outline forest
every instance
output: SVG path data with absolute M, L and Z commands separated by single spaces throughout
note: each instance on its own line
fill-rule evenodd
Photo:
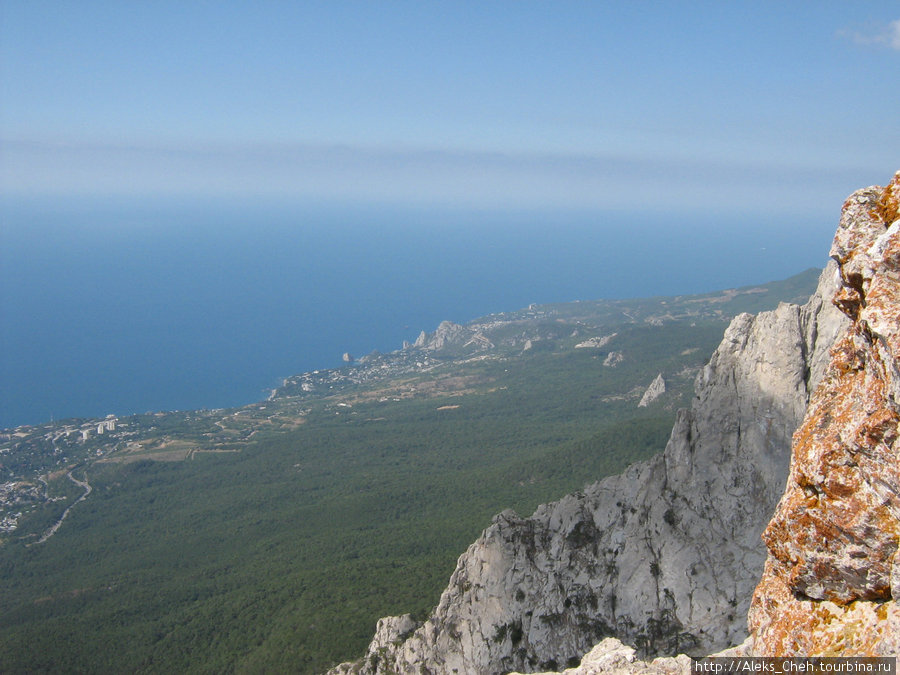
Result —
M 435 604 L 460 555 L 497 513 L 509 507 L 528 516 L 538 504 L 556 499 L 663 450 L 677 409 L 690 405 L 694 376 L 720 340 L 731 310 L 719 315 L 674 317 L 660 325 L 622 320 L 619 312 L 591 327 L 618 337 L 602 348 L 572 348 L 585 334 L 575 337 L 566 317 L 557 320 L 554 336 L 534 348 L 491 358 L 447 358 L 433 369 L 402 382 L 422 393 L 405 397 L 376 395 L 397 388 L 397 382 L 376 382 L 326 394 L 266 402 L 268 419 L 287 419 L 287 410 L 295 410 L 292 424 L 257 424 L 251 433 L 232 439 L 233 451 L 186 454 L 178 461 L 160 461 L 161 455 L 133 455 L 126 461 L 79 459 L 66 469 L 94 489 L 42 545 L 34 541 L 82 492 L 61 470 L 47 475 L 50 494 L 61 498 L 36 509 L 0 547 L 0 669 L 4 672 L 318 672 L 362 654 L 379 617 L 410 612 L 423 619 Z M 131 420 L 147 426 L 167 442 L 198 442 L 206 435 L 231 433 L 198 414 Z M 648 407 L 636 406 L 646 386 L 661 372 L 667 380 L 667 392 Z M 811 289 L 812 275 L 790 287 L 790 298 Z M 625 357 L 615 366 L 602 365 L 613 348 Z M 466 387 L 442 387 L 450 375 Z M 242 411 L 224 411 L 236 420 Z

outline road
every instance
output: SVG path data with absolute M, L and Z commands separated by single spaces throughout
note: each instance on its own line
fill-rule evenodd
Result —
M 66 517 L 74 506 L 85 499 L 91 493 L 92 488 L 88 482 L 87 475 L 85 471 L 85 480 L 81 481 L 74 477 L 73 473 L 68 471 L 67 477 L 72 481 L 84 489 L 84 493 L 63 512 L 58 520 L 47 530 L 44 533 L 40 539 L 32 545 L 43 543 L 56 533 Z

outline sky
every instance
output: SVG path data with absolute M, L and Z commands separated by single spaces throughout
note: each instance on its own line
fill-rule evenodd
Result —
M 761 213 L 778 217 L 821 214 L 832 222 L 842 200 L 855 188 L 887 182 L 900 165 L 900 5 L 897 1 L 737 2 L 509 2 L 270 1 L 250 2 L 60 2 L 0 0 L 0 194 L 33 199 L 134 197 L 310 201 L 485 208 L 623 210 L 657 213 Z

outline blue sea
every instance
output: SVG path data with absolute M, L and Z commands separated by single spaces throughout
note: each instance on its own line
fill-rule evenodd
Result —
M 344 351 L 359 356 L 375 350 L 390 352 L 446 318 L 461 323 L 489 313 L 519 309 L 533 303 L 707 292 L 783 278 L 825 262 L 836 220 L 697 216 L 664 217 L 631 213 L 483 211 L 367 206 L 132 200 L 9 200 L 0 204 L 0 428 L 58 419 L 163 410 L 228 407 L 261 400 L 288 375 L 341 365 Z

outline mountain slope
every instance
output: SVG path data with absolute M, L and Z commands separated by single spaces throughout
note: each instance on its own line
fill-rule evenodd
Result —
M 732 322 L 715 354 L 697 378 L 694 405 L 678 414 L 665 453 L 539 509 L 527 520 L 510 511 L 502 512 L 460 559 L 435 611 L 421 626 L 406 617 L 383 618 L 363 660 L 339 666 L 332 673 L 502 673 L 514 670 L 554 669 L 575 663 L 598 639 L 614 635 L 639 646 L 644 654 L 711 651 L 743 639 L 749 596 L 762 568 L 765 555 L 759 536 L 777 502 L 787 471 L 791 435 L 801 420 L 810 392 L 821 376 L 829 348 L 846 323 L 827 300 L 836 283 L 834 267 L 828 267 L 815 294 L 804 307 L 785 304 L 755 317 L 741 314 Z
M 764 534 L 768 552 L 764 575 L 755 590 L 748 619 L 751 635 L 743 644 L 712 656 L 820 657 L 849 656 L 881 657 L 883 661 L 838 662 L 834 667 L 891 669 L 900 650 L 900 477 L 900 282 L 900 171 L 886 188 L 875 186 L 855 192 L 845 203 L 831 253 L 840 266 L 840 284 L 833 301 L 851 319 L 848 329 L 834 347 L 801 426 L 793 437 L 790 475 L 785 492 Z M 618 640 L 611 637 L 595 646 L 568 675 L 632 674 L 637 675 L 687 675 L 698 670 L 685 655 L 644 662 Z M 751 669 L 762 662 L 719 662 L 706 667 Z M 813 659 L 793 662 L 794 669 L 815 666 Z

